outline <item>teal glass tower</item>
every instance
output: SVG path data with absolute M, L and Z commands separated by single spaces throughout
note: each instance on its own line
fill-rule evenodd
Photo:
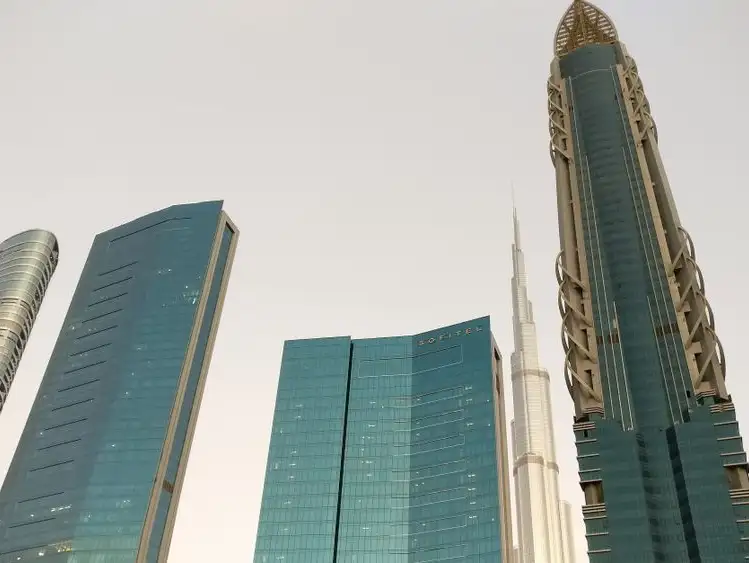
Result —
M 287 341 L 284 348 L 254 563 L 425 563 L 429 561 L 460 561 L 468 563 L 510 563 L 512 551 L 508 465 L 500 355 L 492 337 L 487 317 L 413 336 L 353 340 L 347 337 Z
M 726 381 L 726 366 L 692 242 L 680 220 L 658 148 L 658 136 L 635 62 L 624 47 L 610 18 L 590 2 L 575 0 L 560 22 L 555 39 L 555 55 L 548 84 L 552 160 L 556 173 L 561 251 L 557 262 L 566 377 L 575 408 L 575 432 L 581 484 L 585 495 L 584 517 L 590 563 L 739 563 L 749 559 L 749 487 L 747 460 Z
M 36 398 L 0 494 L 0 563 L 153 563 L 166 561 L 179 496 L 238 235 L 218 201 L 168 207 L 96 236 Z

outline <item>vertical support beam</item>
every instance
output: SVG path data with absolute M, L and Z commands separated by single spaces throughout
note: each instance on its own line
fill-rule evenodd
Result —
M 508 458 L 509 450 L 507 442 L 506 419 L 501 354 L 492 337 L 492 363 L 493 385 L 495 390 L 494 397 L 495 431 L 496 448 L 498 459 L 498 484 L 501 515 L 500 532 L 502 544 L 502 560 L 511 562 L 513 553 L 512 510 L 510 488 L 510 463 Z
M 603 414 L 604 410 L 595 331 L 593 323 L 586 255 L 584 244 L 580 197 L 574 157 L 574 145 L 571 138 L 571 121 L 565 83 L 562 78 L 558 60 L 552 62 L 551 75 L 548 85 L 551 144 L 551 151 L 556 173 L 559 233 L 561 249 L 557 264 L 557 275 L 560 286 L 559 293 L 560 312 L 563 318 L 562 338 L 566 354 L 565 363 L 566 378 L 575 406 L 575 412 L 578 417 L 594 413 Z
M 181 409 L 185 408 L 184 399 L 190 373 L 192 369 L 202 322 L 209 298 L 211 285 L 216 274 L 216 267 L 223 239 L 224 228 L 231 223 L 223 211 L 218 218 L 214 240 L 198 304 L 196 308 L 193 327 L 177 387 L 174 404 L 171 412 L 160 459 L 150 497 L 138 548 L 135 563 L 157 563 L 147 561 L 149 546 L 154 525 L 161 492 L 163 488 L 172 488 L 172 499 L 167 517 L 162 541 L 158 557 L 159 562 L 166 561 L 169 545 L 172 532 L 176 516 L 176 511 L 186 467 L 185 461 L 188 456 L 198 414 L 198 406 L 205 384 L 205 379 L 218 326 L 218 322 L 229 278 L 229 273 L 238 238 L 238 231 L 233 224 L 234 237 L 230 244 L 226 267 L 214 316 L 210 320 L 212 324 L 195 399 L 196 403 L 190 418 L 180 466 L 177 475 L 177 483 L 167 485 L 165 478 L 174 442 Z
M 632 131 L 638 134 L 635 139 L 637 156 L 652 217 L 669 285 L 669 289 L 677 314 L 677 321 L 685 350 L 694 392 L 698 397 L 714 395 L 727 400 L 729 396 L 725 384 L 724 362 L 721 345 L 715 333 L 712 312 L 705 297 L 701 273 L 694 259 L 694 249 L 687 233 L 681 226 L 668 180 L 658 151 L 656 130 L 635 61 L 630 57 L 622 44 L 618 44 L 617 50 L 621 63 L 616 69 Z

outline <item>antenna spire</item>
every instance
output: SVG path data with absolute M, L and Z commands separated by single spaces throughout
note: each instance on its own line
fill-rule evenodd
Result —
M 515 193 L 514 183 L 511 183 L 511 199 L 512 203 L 513 213 L 515 215 L 516 208 L 516 204 Z
M 514 245 L 516 249 L 520 249 L 520 234 L 519 221 L 517 213 L 514 184 L 511 184 L 511 192 L 512 202 L 513 216 L 514 238 Z

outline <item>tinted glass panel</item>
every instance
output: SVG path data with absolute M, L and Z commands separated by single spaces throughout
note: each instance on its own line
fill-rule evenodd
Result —
M 190 370 L 185 353 L 197 320 L 196 314 L 221 214 L 220 201 L 168 208 L 114 229 L 96 237 L 0 496 L 0 563 L 12 563 L 42 556 L 47 563 L 69 561 L 80 563 L 127 563 L 134 562 L 181 374 Z M 193 361 L 203 363 L 199 352 Z M 188 403 L 195 397 L 187 394 Z
M 498 409 L 492 365 L 493 349 L 488 318 L 415 336 L 359 340 L 331 339 L 288 342 L 284 352 L 255 558 L 256 563 L 283 561 L 287 563 L 388 563 L 457 560 L 475 563 L 502 561 L 502 530 L 498 464 L 505 452 L 498 452 L 495 413 Z
M 639 133 L 634 135 L 625 93 L 619 74 L 622 57 L 618 45 L 589 45 L 569 53 L 560 62 L 571 110 L 571 138 L 574 147 L 576 182 L 579 191 L 583 241 L 590 281 L 590 297 L 597 338 L 597 352 L 605 410 L 603 420 L 595 420 L 584 436 L 578 436 L 581 479 L 600 483 L 602 497 L 592 504 L 606 505 L 585 512 L 591 563 L 632 561 L 674 563 L 739 562 L 749 556 L 749 546 L 741 526 L 744 519 L 742 492 L 731 498 L 731 490 L 746 489 L 746 460 L 730 402 L 695 396 L 684 343 L 677 321 L 677 312 L 671 292 L 687 289 L 669 286 L 670 260 L 665 264 L 657 234 L 661 226 L 648 197 Z M 729 435 L 723 434 L 725 425 L 733 427 Z

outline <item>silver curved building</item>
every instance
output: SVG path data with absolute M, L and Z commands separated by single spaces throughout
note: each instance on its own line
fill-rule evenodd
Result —
M 0 412 L 3 407 L 34 322 L 51 277 L 57 265 L 59 250 L 57 239 L 52 233 L 42 230 L 30 230 L 18 234 L 0 243 Z

